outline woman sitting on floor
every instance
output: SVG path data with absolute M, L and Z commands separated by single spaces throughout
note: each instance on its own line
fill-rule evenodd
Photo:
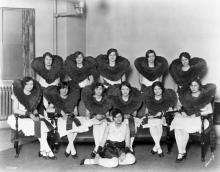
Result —
M 161 158 L 163 156 L 163 152 L 160 145 L 160 141 L 162 136 L 163 130 L 162 125 L 166 123 L 163 122 L 163 116 L 165 112 L 173 110 L 171 109 L 176 106 L 177 102 L 177 97 L 175 91 L 171 89 L 165 89 L 162 84 L 161 82 L 157 81 L 155 82 L 154 82 L 151 88 L 153 88 L 152 89 L 145 93 L 145 101 L 144 99 L 146 110 L 145 109 L 146 118 L 142 121 L 143 128 L 149 128 L 150 132 L 155 144 L 151 152 L 153 154 L 157 153 Z
M 42 92 L 40 84 L 37 81 L 30 77 L 24 77 L 23 80 L 15 80 L 13 84 L 13 93 L 12 97 L 13 103 L 13 114 L 8 117 L 8 123 L 12 129 L 16 130 L 16 120 L 15 115 L 18 115 L 18 131 L 22 131 L 25 136 L 36 136 L 40 142 L 40 146 L 39 157 L 42 157 L 46 159 L 56 159 L 47 142 L 47 133 L 51 130 L 53 129 L 52 125 L 43 118 L 42 97 Z
M 189 88 L 187 89 L 180 89 L 179 94 L 180 106 L 179 104 L 180 113 L 176 113 L 174 119 L 171 124 L 171 131 L 173 128 L 175 132 L 175 136 L 179 153 L 176 159 L 176 162 L 180 162 L 184 159 L 185 159 L 187 155 L 186 148 L 189 138 L 189 133 L 201 132 L 201 124 L 202 126 L 201 116 L 206 116 L 209 114 L 213 113 L 211 102 L 214 97 L 216 88 L 217 87 L 213 84 L 208 84 L 203 86 L 201 85 L 201 81 L 198 79 L 194 79 L 190 84 Z M 204 129 L 208 128 L 209 124 L 208 120 L 204 120 Z
M 87 119 L 83 117 L 78 117 L 77 106 L 76 106 L 78 102 L 80 95 L 79 97 L 80 92 L 79 87 L 72 82 L 63 82 L 58 86 L 50 86 L 44 90 L 44 96 L 48 100 L 44 102 L 44 106 L 47 108 L 47 112 L 53 113 L 58 115 L 61 117 L 59 117 L 57 122 L 58 132 L 61 138 L 62 137 L 66 135 L 67 135 L 68 140 L 68 144 L 66 148 L 65 155 L 67 158 L 71 154 L 73 159 L 77 158 L 77 154 L 74 145 L 74 141 L 77 135 L 77 133 L 85 132 L 89 130 L 88 128 L 90 125 Z M 45 104 L 47 101 L 51 104 Z M 54 108 L 50 106 L 53 104 Z
M 132 152 L 133 150 L 133 144 L 135 137 L 135 135 L 137 131 L 137 127 L 139 127 L 141 123 L 141 119 L 137 118 L 137 111 L 141 106 L 143 101 L 142 96 L 140 91 L 134 87 L 130 87 L 132 86 L 127 82 L 125 81 L 118 85 L 112 86 L 108 91 L 111 96 L 110 97 L 112 101 L 112 104 L 113 108 L 116 108 L 120 110 L 124 115 L 125 121 L 128 125 L 130 130 L 130 137 L 131 137 L 129 149 L 130 148 Z M 111 95 L 112 91 L 111 92 L 112 88 L 114 91 L 114 94 Z
M 86 164 L 86 165 L 97 164 L 106 167 L 116 167 L 119 165 L 127 165 L 134 164 L 136 160 L 135 157 L 130 151 L 129 147 L 130 143 L 130 134 L 128 126 L 124 121 L 124 117 L 123 113 L 119 110 L 115 108 L 112 112 L 113 122 L 110 123 L 105 130 L 103 137 L 99 145 L 99 146 L 96 157 L 93 159 L 84 159 L 81 161 L 81 165 Z

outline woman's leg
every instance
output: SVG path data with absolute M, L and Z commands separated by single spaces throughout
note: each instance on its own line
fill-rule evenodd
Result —
M 183 153 L 186 153 L 186 148 L 189 138 L 189 133 L 188 133 L 184 131 L 183 132 L 183 140 L 182 149 Z
M 107 125 L 108 124 L 104 122 L 98 125 L 93 125 L 93 135 L 95 142 L 95 146 L 94 151 L 98 151 L 97 150 L 99 146 L 100 142 L 102 139 L 105 129 Z
M 74 141 L 77 135 L 77 133 L 68 133 L 67 136 L 68 140 L 68 144 L 66 150 L 66 152 L 67 154 L 71 153 L 73 155 L 77 154 L 76 153 L 76 151 L 74 145 Z
M 162 148 L 160 146 L 160 141 L 162 134 L 162 126 L 160 125 L 161 126 L 156 126 L 150 127 L 150 133 L 155 143 L 155 147 L 154 145 L 153 150 L 155 152 L 159 151 L 157 150 Z M 161 153 L 163 152 L 158 152 Z
M 48 144 L 47 139 L 47 132 L 41 132 L 41 138 L 38 139 L 40 143 L 40 151 L 43 156 L 47 156 L 51 158 L 51 157 L 55 157 Z
M 122 161 L 119 160 L 119 165 L 127 165 L 134 164 L 136 160 L 135 156 L 133 154 L 129 153 L 127 153 L 125 159 Z
M 101 165 L 101 166 L 110 168 L 117 167 L 119 163 L 119 162 L 118 158 L 114 157 L 115 158 L 106 158 L 90 159 L 85 159 L 84 162 L 85 165 L 92 165 L 96 164 Z
M 177 145 L 178 151 L 181 155 L 183 152 L 183 134 L 182 130 L 178 129 L 175 129 L 174 134 L 175 132 L 175 137 Z

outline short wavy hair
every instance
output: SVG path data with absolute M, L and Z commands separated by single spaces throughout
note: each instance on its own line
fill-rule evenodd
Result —
M 75 51 L 77 52 L 74 52 L 73 56 L 75 60 L 80 54 L 81 56 L 82 54 L 83 60 L 85 56 L 84 56 L 83 52 L 79 51 Z
M 157 86 L 161 88 L 162 90 L 162 95 L 165 91 L 165 89 L 162 83 L 163 82 L 157 81 L 153 83 L 152 86 L 152 90 L 155 95 L 154 90 L 154 88 Z
M 180 53 L 179 58 L 180 62 L 183 56 L 184 57 L 188 59 L 190 62 L 191 56 L 188 52 L 183 52 L 181 53 Z
M 155 56 L 156 59 L 156 54 L 154 50 L 151 49 L 147 51 L 145 55 L 147 59 L 148 57 L 149 59 L 149 54 L 153 53 Z
M 116 59 L 119 55 L 118 50 L 113 48 L 112 48 L 108 50 L 107 53 L 107 57 L 109 57 L 109 55 L 113 52 L 115 52 L 116 56 Z
M 21 84 L 23 88 L 24 88 L 27 82 L 32 81 L 33 81 L 33 85 L 34 83 L 34 79 L 31 77 L 29 76 L 24 77 L 21 81 Z M 33 87 L 35 86 L 34 84 Z
M 111 116 L 112 114 L 113 119 L 119 114 L 121 114 L 122 118 L 122 121 L 124 121 L 124 115 L 121 110 L 120 110 L 116 108 L 111 111 Z
M 123 81 L 120 85 L 119 89 L 120 87 L 120 92 L 122 96 L 121 88 L 124 86 L 128 87 L 129 89 L 129 96 L 132 90 L 132 88 L 129 82 L 125 81 Z

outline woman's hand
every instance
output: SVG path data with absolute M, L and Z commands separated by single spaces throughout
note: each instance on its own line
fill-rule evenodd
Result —
M 100 114 L 96 114 L 98 115 L 95 115 L 95 118 L 100 121 L 101 120 L 105 119 L 104 118 L 104 115 Z
M 63 119 L 66 120 L 67 118 L 67 114 L 62 110 L 61 109 L 61 114 Z
M 39 121 L 39 117 L 37 117 L 33 114 L 30 114 L 30 118 L 35 122 Z
M 124 118 L 127 119 L 131 118 L 130 117 L 130 114 L 124 114 Z
M 187 112 L 181 112 L 182 117 L 187 117 L 189 116 L 185 113 Z

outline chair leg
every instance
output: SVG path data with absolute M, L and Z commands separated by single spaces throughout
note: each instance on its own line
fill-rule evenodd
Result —
M 15 158 L 18 158 L 19 156 L 20 151 L 19 148 L 19 138 L 18 123 L 18 115 L 15 115 L 16 121 L 15 128 L 16 126 L 15 135 L 14 142 L 14 146 L 16 153 Z

